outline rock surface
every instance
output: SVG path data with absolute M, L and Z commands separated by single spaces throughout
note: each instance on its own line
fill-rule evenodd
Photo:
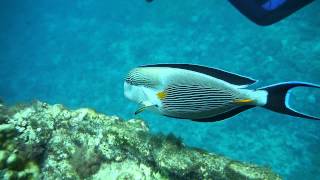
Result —
M 271 179 L 282 179 L 267 168 L 231 160 L 222 156 L 196 149 L 188 148 L 177 138 L 172 135 L 151 135 L 147 126 L 142 120 L 134 119 L 125 121 L 116 116 L 109 116 L 97 113 L 90 109 L 80 109 L 73 111 L 67 109 L 60 105 L 49 105 L 39 101 L 29 105 L 17 105 L 13 107 L 0 106 L 0 179 L 119 179 Z

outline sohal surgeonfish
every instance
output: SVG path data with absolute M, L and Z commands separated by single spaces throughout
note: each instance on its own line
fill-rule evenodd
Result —
M 236 115 L 246 110 L 259 106 L 280 113 L 298 117 L 316 120 L 320 120 L 320 118 L 301 113 L 291 108 L 288 103 L 289 97 L 289 90 L 295 87 L 309 87 L 320 88 L 320 86 L 314 84 L 302 82 L 289 82 L 281 83 L 257 89 L 247 89 L 248 86 L 256 82 L 256 80 L 246 77 L 218 69 L 198 65 L 186 64 L 156 64 L 154 65 L 147 65 L 138 67 L 130 71 L 125 79 L 124 86 L 124 94 L 127 98 L 140 104 L 142 106 L 134 113 L 137 114 L 147 109 L 148 110 L 154 111 L 166 116 L 177 118 L 188 119 L 201 122 L 210 122 L 222 120 Z

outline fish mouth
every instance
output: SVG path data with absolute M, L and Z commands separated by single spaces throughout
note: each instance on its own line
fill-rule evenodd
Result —
M 131 86 L 126 80 L 124 83 L 124 95 L 127 99 L 132 100 L 131 96 L 132 86 L 131 88 L 132 84 Z

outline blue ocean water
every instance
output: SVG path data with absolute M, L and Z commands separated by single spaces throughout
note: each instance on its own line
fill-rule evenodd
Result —
M 0 96 L 6 103 L 28 102 L 35 99 L 52 103 L 61 103 L 70 108 L 91 107 L 102 113 L 119 115 L 126 119 L 134 118 L 133 113 L 138 106 L 123 97 L 123 79 L 129 70 L 139 65 L 158 63 L 193 63 L 220 68 L 260 80 L 253 88 L 291 80 L 305 81 L 320 84 L 320 20 L 320 1 L 315 2 L 283 21 L 272 26 L 260 27 L 249 21 L 226 1 L 216 0 L 171 1 L 167 0 L 158 0 L 149 5 L 142 0 L 122 1 L 104 1 L 86 0 L 64 1 L 60 0 L 50 1 L 15 1 L 3 0 L 0 7 Z M 268 166 L 287 179 L 320 179 L 320 122 L 313 121 L 281 115 L 261 108 L 255 108 L 227 120 L 214 123 L 200 123 L 164 117 L 146 112 L 139 116 L 148 122 L 151 130 L 155 133 L 172 133 L 182 138 L 185 144 L 205 149 L 231 158 Z M 320 99 L 320 89 L 298 89 L 293 91 L 290 101 L 295 108 L 314 115 L 320 115 L 319 105 Z

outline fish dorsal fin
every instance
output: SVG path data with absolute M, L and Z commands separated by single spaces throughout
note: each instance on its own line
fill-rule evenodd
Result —
M 156 64 L 152 65 L 148 65 L 140 66 L 141 67 L 166 67 L 183 69 L 193 71 L 211 76 L 215 78 L 223 80 L 232 84 L 241 86 L 244 85 L 250 85 L 256 82 L 254 79 L 225 71 L 220 69 L 203 66 L 191 64 Z

